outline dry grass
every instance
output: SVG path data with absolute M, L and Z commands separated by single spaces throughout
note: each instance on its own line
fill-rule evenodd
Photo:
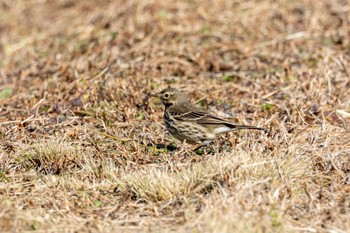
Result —
M 137 230 L 159 232 L 348 232 L 350 228 L 350 102 L 350 1 L 242 1 L 86 1 L 59 0 L 55 1 L 5 0 L 0 6 L 0 232 L 133 232 Z M 183 147 L 165 132 L 162 121 L 162 106 L 158 100 L 149 98 L 149 93 L 156 93 L 169 85 L 184 89 L 198 105 L 215 113 L 241 123 L 267 127 L 268 133 L 243 131 L 229 134 L 220 138 L 201 156 Z

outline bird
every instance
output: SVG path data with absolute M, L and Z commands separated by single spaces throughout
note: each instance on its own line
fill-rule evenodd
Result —
M 157 95 L 165 107 L 164 114 L 164 122 L 167 130 L 177 139 L 190 144 L 202 146 L 210 144 L 218 135 L 232 131 L 244 129 L 265 130 L 264 128 L 254 126 L 240 125 L 225 120 L 199 108 L 190 102 L 186 94 L 172 87 L 168 87 L 162 91 Z

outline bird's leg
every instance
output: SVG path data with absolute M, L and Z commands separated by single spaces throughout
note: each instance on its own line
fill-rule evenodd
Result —
M 180 151 L 185 151 L 186 145 L 186 140 L 185 140 L 181 142 L 180 147 Z
M 196 144 L 191 146 L 185 142 L 187 141 L 185 140 L 184 139 L 181 143 L 180 150 L 181 151 L 191 150 L 194 151 L 199 148 L 200 148 L 201 144 Z
M 198 148 L 202 145 L 199 144 L 193 145 L 192 146 L 188 144 L 187 145 L 185 140 L 183 141 L 182 141 L 179 148 L 181 149 L 178 152 L 179 154 L 186 155 L 190 156 L 194 154 L 197 154 L 195 150 L 192 149 L 194 146 Z

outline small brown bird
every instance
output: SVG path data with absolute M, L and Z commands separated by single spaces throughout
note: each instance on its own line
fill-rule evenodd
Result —
M 242 129 L 249 129 L 264 130 L 263 128 L 252 126 L 238 125 L 215 116 L 205 111 L 198 108 L 187 100 L 187 96 L 183 93 L 173 88 L 169 87 L 160 92 L 158 96 L 163 104 L 165 105 L 164 118 L 165 125 L 168 131 L 176 138 L 191 144 L 198 144 L 202 145 L 209 144 L 219 134 Z

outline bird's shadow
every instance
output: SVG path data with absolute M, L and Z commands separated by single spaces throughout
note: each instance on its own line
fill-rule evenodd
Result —
M 209 154 L 215 153 L 214 149 L 213 149 L 212 145 L 201 145 L 193 150 L 194 153 L 198 155 Z M 175 151 L 180 150 L 181 147 L 176 146 L 172 144 L 167 145 L 163 144 L 156 144 L 156 148 L 158 149 L 162 149 L 166 150 L 170 152 L 174 152 Z
M 176 146 L 172 144 L 168 145 L 162 144 L 156 144 L 156 148 L 159 149 L 164 149 L 168 151 L 176 151 L 179 147 Z

